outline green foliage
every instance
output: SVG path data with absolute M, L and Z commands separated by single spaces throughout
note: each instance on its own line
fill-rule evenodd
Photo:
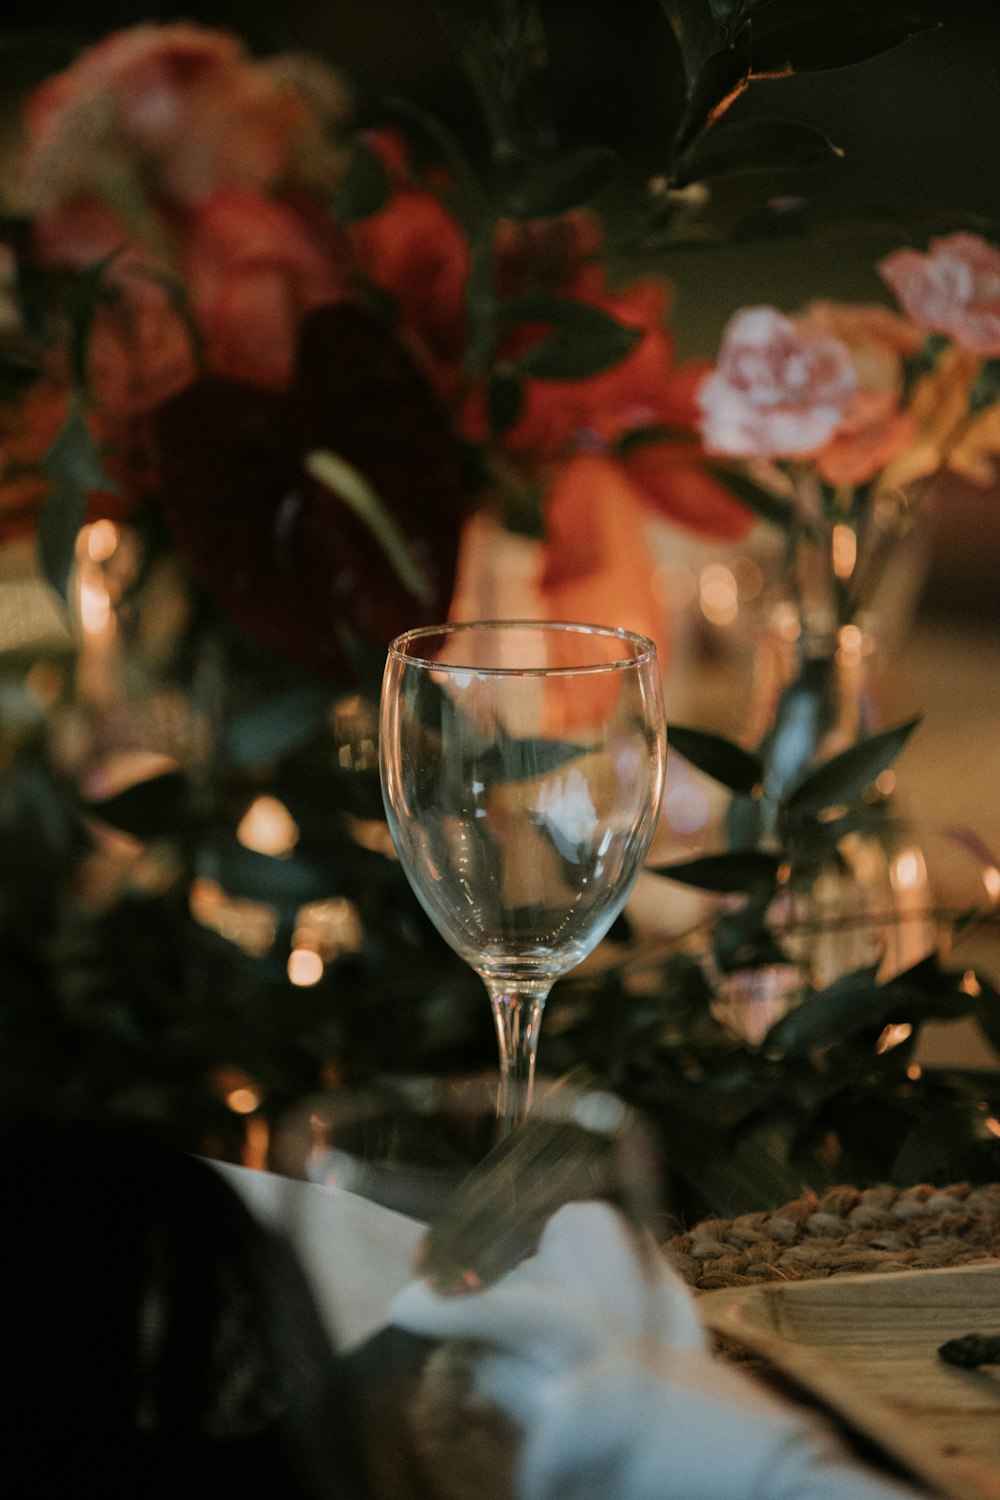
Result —
M 633 994 L 623 988 L 617 998 L 591 981 L 571 982 L 555 991 L 547 1020 L 546 1063 L 557 1067 L 572 1059 L 646 1110 L 662 1131 L 682 1216 L 711 1213 L 728 1216 L 761 1209 L 844 1181 L 857 1185 L 995 1179 L 1000 1165 L 1000 1143 L 987 1122 L 996 1104 L 997 1080 L 910 1069 L 921 1026 L 928 1020 L 963 1016 L 981 1024 L 1000 998 L 992 987 L 932 958 L 884 984 L 870 969 L 844 976 L 822 991 L 811 991 L 755 1045 L 742 1041 L 716 1013 L 719 998 L 699 962 L 677 953 L 660 966 L 655 991 L 645 982 Z M 884 1026 L 911 1026 L 881 1051 L 876 1046 Z
M 352 143 L 346 171 L 331 204 L 333 215 L 341 224 L 348 226 L 368 218 L 385 206 L 389 196 L 389 184 L 387 172 L 378 155 L 363 142 L 357 140 Z
M 819 131 L 802 123 L 777 120 L 760 119 L 725 123 L 707 133 L 686 152 L 672 179 L 672 187 L 679 188 L 725 175 L 742 175 L 780 170 L 808 170 L 822 166 L 844 154 Z
M 670 749 L 680 754 L 694 766 L 719 782 L 732 792 L 753 795 L 760 792 L 764 776 L 764 765 L 758 756 L 720 735 L 679 725 L 668 725 L 668 744 Z
M 516 169 L 504 200 L 504 208 L 511 217 L 523 220 L 550 218 L 588 204 L 608 186 L 616 174 L 619 164 L 618 154 L 606 146 L 586 146 L 552 156 L 530 160 Z
M 637 344 L 640 334 L 593 305 L 538 292 L 509 300 L 499 305 L 498 313 L 503 323 L 547 324 L 553 331 L 516 360 L 513 368 L 523 374 L 546 380 L 565 380 L 582 379 L 599 373 L 620 362 Z

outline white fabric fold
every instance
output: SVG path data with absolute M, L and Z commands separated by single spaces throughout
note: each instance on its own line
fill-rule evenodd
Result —
M 289 1179 L 278 1175 L 214 1161 L 212 1165 L 242 1197 L 252 1211 L 263 1223 L 288 1235 L 300 1259 L 328 1335 L 335 1348 L 347 1352 L 383 1328 L 392 1297 L 411 1280 L 425 1225 L 342 1189 Z
M 560 1208 L 545 1228 L 536 1254 L 482 1292 L 441 1296 L 423 1282 L 410 1283 L 392 1302 L 389 1317 L 399 1327 L 437 1339 L 471 1340 L 484 1346 L 475 1369 L 476 1390 L 522 1432 L 518 1469 L 519 1500 L 826 1500 L 898 1500 L 915 1494 L 856 1465 L 829 1428 L 710 1356 L 693 1297 L 659 1254 L 644 1254 L 615 1211 L 600 1203 L 577 1203 Z

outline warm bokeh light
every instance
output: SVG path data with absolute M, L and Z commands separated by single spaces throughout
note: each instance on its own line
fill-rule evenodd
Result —
M 835 577 L 844 580 L 850 578 L 854 571 L 857 559 L 857 538 L 853 528 L 843 523 L 834 524 L 832 535 L 832 564 Z
M 96 578 L 81 579 L 79 594 L 79 610 L 81 626 L 85 634 L 94 636 L 103 634 L 108 628 L 111 618 L 111 599 L 107 588 Z
M 259 1106 L 261 1099 L 260 1091 L 254 1088 L 244 1086 L 232 1090 L 226 1097 L 225 1103 L 234 1112 L 240 1114 L 250 1114 Z
M 324 972 L 324 964 L 322 958 L 315 950 L 303 947 L 295 947 L 290 953 L 287 965 L 287 972 L 290 982 L 297 987 L 309 987 L 319 982 Z
M 905 1042 L 912 1036 L 913 1028 L 910 1023 L 901 1023 L 886 1026 L 882 1031 L 876 1043 L 875 1048 L 876 1053 L 882 1054 Z
M 864 639 L 862 632 L 858 626 L 849 624 L 842 627 L 838 636 L 839 649 L 845 656 L 858 657 L 862 654 Z
M 786 603 L 778 606 L 774 611 L 772 618 L 773 627 L 778 637 L 787 642 L 791 643 L 797 640 L 801 633 L 801 624 L 794 606 Z
M 1000 901 L 1000 868 L 994 865 L 983 868 L 982 875 L 983 884 L 990 900 L 995 903 Z
M 702 572 L 699 583 L 700 603 L 702 612 L 709 623 L 719 626 L 730 625 L 735 619 L 739 610 L 738 589 L 732 570 L 719 562 L 708 566 Z
M 344 952 L 356 952 L 363 942 L 363 927 L 357 908 L 348 898 L 337 897 L 305 905 L 298 910 L 292 942 L 293 949 L 313 950 L 326 964 Z
M 218 883 L 206 877 L 198 877 L 192 883 L 189 896 L 189 907 L 194 918 L 202 925 L 214 931 L 253 957 L 263 957 L 273 945 L 277 930 L 277 913 L 264 903 L 229 896 Z
M 84 528 L 84 548 L 87 558 L 96 563 L 102 563 L 111 559 L 118 547 L 119 537 L 117 528 L 111 520 L 101 519 Z
M 926 875 L 923 858 L 918 849 L 904 849 L 896 856 L 892 866 L 892 883 L 898 890 L 913 890 L 921 884 Z
M 298 840 L 300 832 L 298 825 L 282 802 L 269 794 L 257 797 L 247 810 L 237 828 L 237 839 L 245 847 L 255 852 L 274 857 L 281 857 L 291 852 Z

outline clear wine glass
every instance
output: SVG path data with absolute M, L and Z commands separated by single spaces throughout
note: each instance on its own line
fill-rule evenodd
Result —
M 658 818 L 666 759 L 666 732 L 655 646 L 648 639 L 620 629 L 579 624 L 503 621 L 416 628 L 390 645 L 382 688 L 380 748 L 383 793 L 390 831 L 405 872 L 425 910 L 446 941 L 481 975 L 490 996 L 499 1044 L 498 1116 L 509 1131 L 529 1107 L 542 1010 L 554 980 L 578 964 L 604 937 L 626 901 L 644 860 Z

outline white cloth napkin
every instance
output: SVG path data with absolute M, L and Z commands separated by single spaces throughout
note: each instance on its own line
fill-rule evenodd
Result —
M 824 1500 L 913 1500 L 913 1492 L 879 1479 L 853 1462 L 831 1430 L 710 1357 L 692 1296 L 658 1254 L 642 1255 L 618 1216 L 606 1204 L 576 1203 L 561 1208 L 547 1224 L 536 1254 L 482 1292 L 452 1296 L 437 1295 L 425 1282 L 411 1282 L 393 1301 L 388 1316 L 396 1326 L 434 1338 L 472 1340 L 487 1346 L 476 1366 L 476 1387 L 522 1432 L 518 1474 L 519 1500 Z
M 412 1279 L 417 1249 L 425 1232 L 425 1225 L 342 1189 L 294 1180 L 275 1174 L 217 1162 L 211 1163 L 264 1223 L 289 1235 L 308 1279 L 328 1335 L 337 1350 L 348 1351 L 384 1327 L 391 1298 Z

